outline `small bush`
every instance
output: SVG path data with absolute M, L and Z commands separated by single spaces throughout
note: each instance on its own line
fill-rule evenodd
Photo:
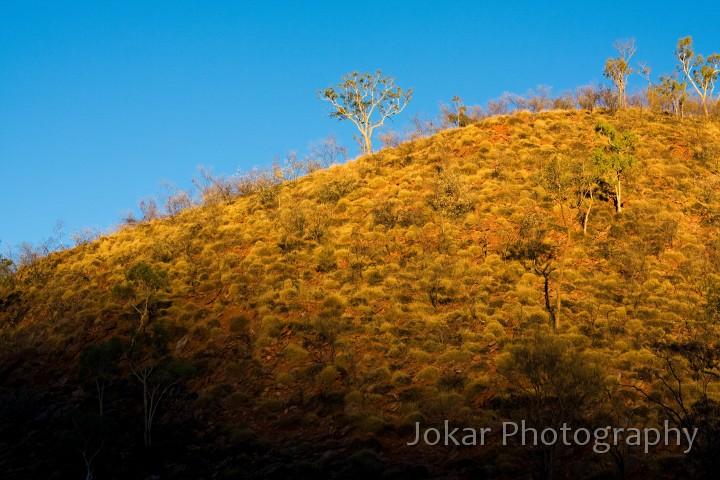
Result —
M 309 353 L 303 348 L 291 344 L 285 347 L 285 358 L 290 361 L 296 362 L 300 362 L 304 360 L 308 357 Z
M 316 270 L 322 273 L 326 273 L 336 269 L 337 265 L 334 249 L 327 246 L 320 249 L 316 256 L 317 265 Z
M 352 180 L 334 180 L 322 187 L 318 195 L 318 200 L 322 203 L 335 203 L 337 202 L 355 189 L 357 184 Z
M 334 382 L 338 376 L 338 372 L 334 366 L 330 365 L 325 367 L 318 373 L 317 378 L 318 382 L 324 387 L 330 387 Z
M 232 408 L 238 408 L 246 406 L 248 403 L 248 395 L 244 392 L 232 392 L 228 398 L 228 405 Z
M 457 218 L 473 210 L 475 202 L 469 196 L 458 174 L 456 173 L 443 172 L 433 186 L 433 193 L 427 198 L 427 204 L 434 210 L 442 213 L 451 218 Z
M 397 386 L 408 385 L 412 383 L 411 377 L 405 372 L 400 370 L 394 373 L 391 378 L 391 384 Z
M 380 475 L 384 469 L 384 466 L 377 453 L 369 449 L 363 449 L 349 456 L 347 460 L 350 466 L 350 470 L 352 474 L 351 478 L 367 478 L 376 477 Z
M 263 331 L 266 335 L 272 337 L 278 337 L 282 328 L 282 322 L 278 317 L 274 316 L 265 316 L 262 320 L 262 327 Z
M 421 370 L 416 374 L 415 378 L 419 380 L 429 382 L 433 382 L 438 380 L 440 376 L 440 370 L 436 367 L 430 366 Z
M 229 331 L 236 333 L 245 332 L 249 324 L 249 320 L 246 316 L 242 315 L 233 317 L 229 320 Z
M 289 373 L 285 372 L 279 374 L 276 379 L 278 383 L 283 385 L 286 386 L 292 386 L 295 382 L 295 378 Z
M 427 364 L 430 360 L 430 355 L 426 352 L 422 350 L 418 349 L 411 349 L 408 353 L 411 358 L 416 361 L 422 364 Z

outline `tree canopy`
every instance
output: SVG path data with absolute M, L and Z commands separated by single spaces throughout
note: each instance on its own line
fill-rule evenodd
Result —
M 618 132 L 613 125 L 603 120 L 596 124 L 595 130 L 605 141 L 604 145 L 597 148 L 593 151 L 595 161 L 600 170 L 604 173 L 608 182 L 615 187 L 616 203 L 616 209 L 617 213 L 622 213 L 621 182 L 621 176 L 624 171 L 634 166 L 637 160 L 634 155 L 636 136 L 630 132 Z
M 372 153 L 371 137 L 375 129 L 384 125 L 386 119 L 403 111 L 412 97 L 413 89 L 404 90 L 395 85 L 395 78 L 391 76 L 383 76 L 379 69 L 374 74 L 354 72 L 344 75 L 340 84 L 317 92 L 318 96 L 323 100 L 330 102 L 333 108 L 329 116 L 343 120 L 350 120 L 358 129 L 361 135 L 359 141 L 364 153 L 368 154 Z
M 680 68 L 684 74 L 687 80 L 693 87 L 700 98 L 705 116 L 709 116 L 709 107 L 719 100 L 713 100 L 713 94 L 716 81 L 720 72 L 720 54 L 716 53 L 708 56 L 707 59 L 701 55 L 695 53 L 691 36 L 679 39 L 675 55 L 680 63 Z

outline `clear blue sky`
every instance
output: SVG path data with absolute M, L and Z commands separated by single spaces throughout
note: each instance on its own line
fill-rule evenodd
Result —
M 673 48 L 681 36 L 692 35 L 699 53 L 720 52 L 719 3 L 695 3 L 684 9 L 662 7 L 662 2 L 455 2 L 183 1 L 54 1 L 0 0 L 0 249 L 24 240 L 37 242 L 49 236 L 57 219 L 64 220 L 66 234 L 83 227 L 109 227 L 119 222 L 124 211 L 135 209 L 139 199 L 158 193 L 163 178 L 186 189 L 199 164 L 211 165 L 217 173 L 231 174 L 240 169 L 269 165 L 273 157 L 294 149 L 300 153 L 332 132 L 355 153 L 352 125 L 327 118 L 328 106 L 316 98 L 315 91 L 338 82 L 343 73 L 381 69 L 397 78 L 398 86 L 415 88 L 415 96 L 405 112 L 394 121 L 400 129 L 414 113 L 438 114 L 438 104 L 458 94 L 469 104 L 482 104 L 506 91 L 522 93 L 540 84 L 554 86 L 554 93 L 602 80 L 602 68 L 615 40 L 634 37 L 638 47 L 636 59 L 649 61 L 655 75 L 674 69 Z M 642 80 L 637 76 L 630 82 L 638 87 Z

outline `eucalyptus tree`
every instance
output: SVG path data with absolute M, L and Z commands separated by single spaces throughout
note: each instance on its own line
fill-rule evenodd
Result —
M 602 144 L 593 151 L 596 164 L 608 182 L 614 187 L 615 191 L 616 213 L 622 213 L 622 198 L 621 179 L 623 174 L 629 169 L 635 165 L 637 159 L 634 155 L 635 150 L 636 136 L 630 132 L 618 132 L 613 125 L 601 119 L 595 127 L 596 132 L 602 140 Z
M 717 103 L 720 99 L 713 99 L 714 87 L 720 73 L 720 53 L 715 53 L 710 55 L 706 58 L 701 55 L 695 53 L 691 36 L 679 39 L 675 55 L 680 64 L 679 68 L 681 69 L 687 80 L 693 87 L 700 99 L 703 109 L 704 115 L 709 117 L 709 107 Z
M 391 76 L 383 76 L 379 69 L 374 74 L 354 72 L 342 76 L 342 82 L 337 86 L 332 86 L 317 92 L 320 99 L 331 103 L 333 109 L 329 116 L 342 120 L 350 120 L 358 129 L 361 136 L 359 140 L 363 153 L 368 154 L 372 153 L 372 135 L 375 129 L 382 126 L 389 117 L 401 113 L 407 105 L 412 97 L 413 89 L 404 90 L 395 85 L 395 78 Z
M 604 71 L 604 76 L 611 80 L 617 89 L 618 101 L 618 106 L 621 110 L 627 107 L 627 97 L 626 92 L 628 77 L 636 70 L 630 66 L 630 61 L 636 50 L 634 39 L 628 40 L 619 40 L 614 45 L 615 49 L 619 51 L 619 56 L 615 58 L 610 58 L 606 61 Z

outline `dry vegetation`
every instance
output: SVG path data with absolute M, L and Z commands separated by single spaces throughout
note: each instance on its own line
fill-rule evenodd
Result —
M 88 458 L 98 477 L 161 475 L 179 478 L 385 476 L 414 478 L 451 471 L 461 476 L 516 477 L 528 469 L 567 478 L 582 470 L 584 478 L 695 477 L 716 468 L 720 417 L 718 356 L 720 313 L 720 124 L 633 110 L 610 113 L 569 110 L 493 117 L 280 183 L 268 177 L 253 188 L 163 218 L 126 227 L 116 233 L 39 259 L 4 279 L 0 291 L 0 447 L 0 470 L 39 477 L 85 475 Z M 704 427 L 693 454 L 657 447 L 648 455 L 622 448 L 602 456 L 575 447 L 548 452 L 493 444 L 475 448 L 407 447 L 417 421 L 432 427 L 449 418 L 455 425 L 490 426 L 515 417 L 548 423 L 550 409 L 554 419 L 587 426 L 628 422 L 641 428 L 669 419 L 677 425 Z M 636 136 L 635 165 L 623 173 L 623 210 L 617 214 L 612 185 L 601 179 L 588 190 L 576 174 L 604 141 L 595 131 L 600 119 Z M 542 398 L 527 393 L 529 354 L 554 359 L 546 374 L 573 387 L 583 378 L 583 402 L 543 385 Z M 149 429 L 142 399 L 154 391 L 157 410 Z

